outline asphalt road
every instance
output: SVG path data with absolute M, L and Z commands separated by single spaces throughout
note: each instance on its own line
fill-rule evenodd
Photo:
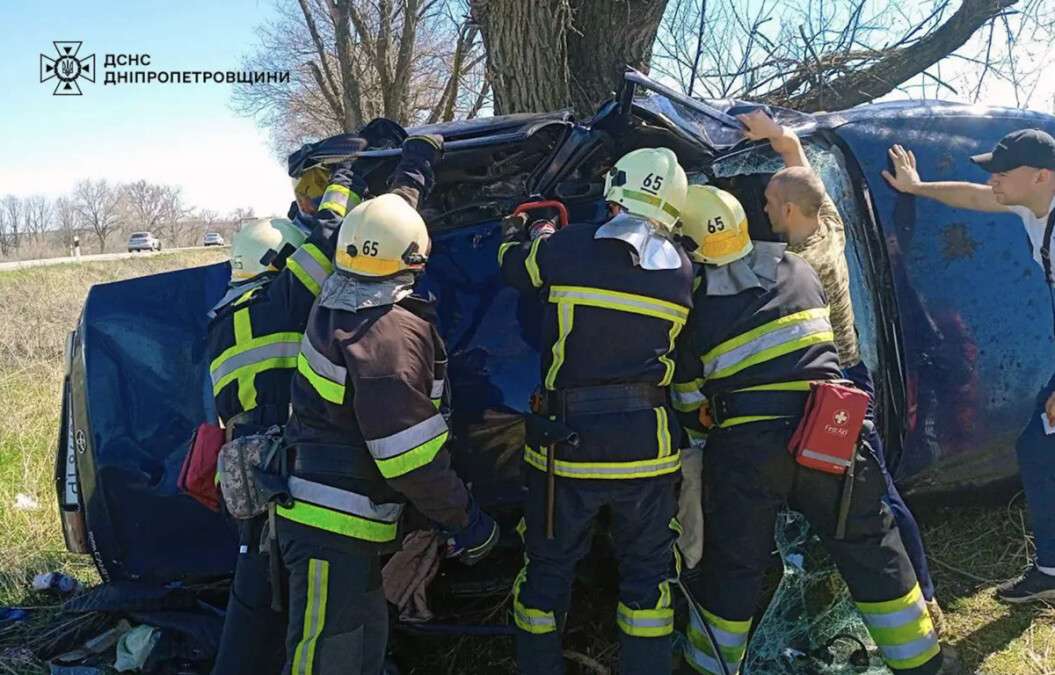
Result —
M 163 255 L 176 252 L 204 248 L 200 246 L 167 249 L 157 252 L 113 253 L 88 255 L 80 255 L 79 262 L 89 262 L 124 259 L 136 257 Z M 33 260 L 6 262 L 0 263 L 0 272 L 37 267 L 78 262 L 78 257 L 68 256 Z

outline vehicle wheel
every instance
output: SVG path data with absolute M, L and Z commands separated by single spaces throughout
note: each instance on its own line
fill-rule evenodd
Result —
M 132 253 L 134 252 L 133 249 L 129 248 L 128 251 L 128 253 Z

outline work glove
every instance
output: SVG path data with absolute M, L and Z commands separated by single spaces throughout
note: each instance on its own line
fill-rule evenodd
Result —
M 411 162 L 415 164 L 426 163 L 430 165 L 435 165 L 443 155 L 444 139 L 440 134 L 427 134 L 425 135 L 417 135 L 408 137 L 402 144 L 402 162 Z
M 528 231 L 528 234 L 531 241 L 544 237 L 548 237 L 556 232 L 556 226 L 553 220 L 540 219 L 533 222 Z
M 383 118 L 376 118 L 361 128 L 358 133 L 367 143 L 371 149 L 393 148 L 399 146 L 407 137 L 406 131 L 396 122 Z
M 474 565 L 485 557 L 497 543 L 499 538 L 499 527 L 492 517 L 480 510 L 474 498 L 470 494 L 468 513 L 468 524 L 460 530 L 453 532 L 447 532 L 446 553 L 446 558 L 456 558 L 463 564 L 470 566 Z

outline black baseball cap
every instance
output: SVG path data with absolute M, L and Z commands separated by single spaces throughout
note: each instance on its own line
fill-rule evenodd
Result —
M 1040 129 L 1023 129 L 1008 134 L 999 141 L 992 152 L 973 156 L 970 160 L 990 173 L 995 173 L 1009 171 L 1022 166 L 1055 170 L 1055 138 Z

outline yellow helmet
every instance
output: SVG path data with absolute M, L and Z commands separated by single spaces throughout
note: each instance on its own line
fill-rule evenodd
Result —
M 686 197 L 687 177 L 674 152 L 667 148 L 644 148 L 629 152 L 617 161 L 605 178 L 605 199 L 610 202 L 618 203 L 631 213 L 651 220 L 671 231 L 678 220 Z
M 292 178 L 293 184 L 294 192 L 298 199 L 302 197 L 310 201 L 317 203 L 320 201 L 328 185 L 330 176 L 330 172 L 326 167 L 319 165 L 310 168 L 305 171 L 298 177 Z
M 747 218 L 741 203 L 730 193 L 708 185 L 693 185 L 688 188 L 687 198 L 682 213 L 681 227 L 683 235 L 697 246 L 689 255 L 694 261 L 716 265 L 725 265 L 748 255 L 754 249 L 749 234 Z
M 305 233 L 290 221 L 283 218 L 265 218 L 244 222 L 233 238 L 231 253 L 232 281 L 241 281 L 249 279 L 267 271 L 277 271 L 283 268 L 287 259 L 306 239 Z
M 338 234 L 335 262 L 335 266 L 339 269 L 358 276 L 379 278 L 386 277 L 408 270 L 420 270 L 424 268 L 430 246 L 430 241 L 425 223 L 417 211 L 398 195 L 384 194 L 359 204 L 344 218 Z

